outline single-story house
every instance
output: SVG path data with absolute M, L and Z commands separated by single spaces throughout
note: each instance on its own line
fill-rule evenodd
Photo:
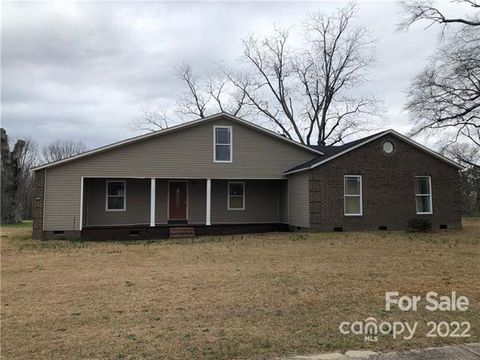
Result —
M 284 230 L 338 231 L 387 229 L 392 230 L 406 229 L 408 221 L 415 218 L 429 218 L 435 228 L 460 228 L 461 224 L 460 165 L 391 129 L 338 146 L 306 146 L 247 121 L 224 113 L 211 116 L 118 142 L 35 168 L 33 236 L 37 239 L 64 238 L 104 239 L 161 238 L 171 235 L 220 234 Z

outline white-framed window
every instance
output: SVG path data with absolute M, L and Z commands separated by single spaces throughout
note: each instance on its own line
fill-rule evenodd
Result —
M 228 210 L 245 210 L 245 182 L 235 182 L 231 181 L 233 182 L 228 182 Z
M 394 146 L 392 142 L 390 141 L 385 141 L 382 146 L 384 152 L 388 154 L 391 154 L 394 150 Z
M 362 195 L 362 175 L 344 175 L 344 216 L 360 216 L 363 214 Z
M 415 186 L 416 208 L 416 214 L 433 214 L 432 201 L 432 197 L 431 176 L 415 176 Z
M 214 134 L 213 132 L 214 140 L 214 162 L 232 163 L 232 126 L 214 126 Z
M 106 185 L 106 211 L 126 211 L 126 184 L 125 180 L 107 180 Z

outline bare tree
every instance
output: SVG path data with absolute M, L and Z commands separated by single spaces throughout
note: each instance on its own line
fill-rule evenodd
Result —
M 466 167 L 460 174 L 461 178 L 462 202 L 464 214 L 480 216 L 480 165 L 480 147 L 470 143 L 460 142 L 450 143 L 445 141 L 440 148 L 440 150 L 443 154 L 455 160 Z
M 420 21 L 426 21 L 429 27 L 434 24 L 441 24 L 445 25 L 450 24 L 461 24 L 471 26 L 480 26 L 480 21 L 477 15 L 467 15 L 463 18 L 453 17 L 447 17 L 444 13 L 434 6 L 434 2 L 430 0 L 404 0 L 398 2 L 403 11 L 403 17 L 398 26 L 398 30 L 406 30 L 413 24 Z M 480 2 L 473 0 L 458 0 L 457 3 L 461 3 L 469 6 L 474 10 L 480 8 Z
M 132 125 L 133 129 L 143 132 L 151 132 L 159 130 L 164 129 L 172 125 L 172 122 L 168 120 L 167 111 L 165 108 L 155 109 L 150 110 L 142 107 L 141 111 L 141 115 L 132 121 Z
M 471 167 L 461 172 L 462 201 L 463 207 L 463 212 L 466 214 L 476 216 L 480 216 L 480 167 Z
M 79 141 L 69 140 L 58 140 L 47 145 L 42 147 L 41 154 L 44 162 L 52 162 L 76 155 L 83 152 L 87 150 L 87 146 L 83 142 Z
M 247 97 L 245 91 L 234 86 L 231 82 L 224 67 L 220 66 L 219 68 L 208 76 L 207 85 L 206 83 L 207 92 L 214 103 L 216 104 L 216 108 L 212 109 L 216 112 L 225 112 L 237 116 L 249 116 L 251 113 L 247 106 L 246 107 Z
M 191 66 L 188 64 L 183 64 L 176 69 L 176 74 L 179 79 L 183 81 L 186 86 L 186 90 L 185 91 L 178 100 L 180 113 L 187 116 L 192 115 L 196 117 L 203 118 L 206 116 L 207 106 L 211 99 L 205 92 L 201 91 L 198 84 L 198 79 L 194 75 Z
M 189 64 L 184 64 L 176 68 L 175 73 L 178 79 L 182 81 L 185 87 L 184 91 L 177 97 L 177 111 L 178 119 L 172 119 L 172 117 L 167 115 L 167 109 L 163 107 L 156 109 L 151 109 L 141 108 L 141 115 L 132 120 L 132 124 L 133 129 L 143 132 L 149 132 L 164 129 L 180 122 L 193 118 L 204 118 L 207 116 L 221 112 L 228 113 L 237 116 L 246 116 L 250 113 L 246 107 L 246 95 L 232 84 L 221 66 L 215 71 L 210 74 L 204 79 L 197 78 L 194 74 L 192 68 Z
M 24 149 L 20 158 L 20 165 L 25 173 L 30 172 L 38 163 L 38 145 L 32 138 L 28 138 L 23 141 L 25 142 Z
M 333 144 L 342 141 L 344 137 L 358 130 L 362 115 L 377 114 L 376 100 L 369 96 L 353 96 L 351 90 L 366 81 L 366 74 L 374 59 L 374 42 L 369 36 L 365 27 L 352 25 L 352 21 L 356 14 L 355 4 L 350 4 L 332 16 L 320 13 L 313 13 L 305 24 L 305 47 L 293 48 L 290 42 L 290 31 L 277 29 L 273 36 L 260 39 L 252 36 L 244 42 L 244 51 L 243 55 L 248 71 L 230 75 L 230 80 L 247 95 L 248 105 L 253 106 L 259 114 L 265 117 L 288 138 L 297 140 L 304 144 L 316 143 L 320 145 L 327 143 Z
M 19 223 L 21 220 L 21 203 L 19 200 L 19 186 L 21 179 L 21 160 L 25 144 L 24 140 L 18 140 L 14 146 L 13 151 L 10 151 L 10 148 L 7 135 L 5 129 L 1 128 L 1 137 L 0 141 L 1 147 L 1 223 Z
M 203 118 L 213 113 L 224 112 L 243 117 L 251 117 L 256 122 L 276 130 L 288 138 L 296 140 L 304 144 L 334 144 L 342 141 L 345 137 L 362 129 L 368 119 L 379 114 L 376 99 L 369 95 L 353 94 L 366 80 L 367 73 L 374 60 L 374 43 L 364 26 L 355 26 L 352 22 L 356 14 L 356 6 L 351 4 L 332 15 L 313 13 L 304 24 L 303 41 L 291 41 L 289 31 L 276 29 L 272 36 L 263 38 L 251 36 L 243 42 L 244 48 L 240 63 L 232 69 L 221 67 L 203 80 L 194 75 L 191 65 L 185 64 L 176 69 L 176 75 L 185 84 L 185 90 L 178 99 L 178 113 L 181 118 Z M 144 113 L 139 130 L 151 130 L 152 122 L 158 130 L 158 114 Z
M 416 21 L 425 20 L 435 23 L 449 24 L 456 23 L 456 27 L 445 29 L 438 48 L 431 61 L 426 67 L 413 81 L 408 92 L 407 108 L 414 123 L 413 135 L 426 131 L 435 132 L 441 130 L 443 134 L 450 134 L 450 143 L 466 139 L 473 144 L 480 147 L 480 26 L 480 6 L 474 1 L 461 1 L 472 6 L 476 13 L 464 18 L 447 18 L 429 2 L 422 1 L 416 2 L 408 1 L 403 3 L 404 10 L 411 11 L 409 20 L 401 26 L 407 27 Z
M 19 198 L 21 205 L 21 215 L 22 219 L 32 219 L 32 208 L 33 194 L 34 178 L 33 169 L 38 163 L 38 148 L 36 143 L 31 139 L 26 139 L 24 149 L 20 158 L 19 162 L 21 170 L 19 185 Z
M 467 214 L 477 214 L 480 210 L 480 44 L 480 6 L 478 2 L 469 0 L 455 2 L 470 5 L 470 13 L 462 17 L 449 17 L 436 8 L 432 1 L 419 0 L 415 1 L 408 0 L 401 2 L 405 16 L 399 26 L 400 30 L 407 29 L 416 22 L 426 22 L 429 27 L 435 24 L 443 25 L 438 48 L 431 60 L 425 68 L 413 81 L 408 92 L 407 108 L 414 124 L 412 135 L 425 132 L 441 133 L 440 151 L 466 167 L 461 173 L 461 182 L 463 211 Z
M 187 117 L 194 117 L 203 118 L 209 115 L 220 112 L 225 112 L 237 116 L 239 116 L 245 107 L 246 96 L 244 91 L 232 86 L 226 73 L 222 67 L 208 75 L 205 81 L 202 81 L 195 76 L 191 67 L 189 64 L 184 64 L 176 69 L 177 77 L 185 84 L 185 91 L 181 95 L 177 101 L 179 106 L 178 112 L 180 116 Z
M 466 167 L 476 167 L 480 169 L 480 147 L 470 143 L 464 142 L 452 141 L 452 139 L 448 137 L 445 137 L 439 141 L 438 144 L 439 151 L 446 156 L 456 161 Z

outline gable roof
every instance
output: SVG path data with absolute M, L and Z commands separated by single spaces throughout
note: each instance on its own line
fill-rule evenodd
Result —
M 289 143 L 295 146 L 300 147 L 315 154 L 320 155 L 324 154 L 321 150 L 296 142 L 267 129 L 253 123 L 223 112 L 206 117 L 191 121 L 164 129 L 134 137 L 107 145 L 81 153 L 64 159 L 40 165 L 34 168 L 34 171 L 59 165 L 79 159 L 99 153 L 126 145 L 134 143 L 158 136 L 181 130 L 205 123 L 209 121 L 215 120 L 223 117 L 251 128 L 282 141 Z
M 384 136 L 388 134 L 398 137 L 411 145 L 455 167 L 462 169 L 463 167 L 452 160 L 416 142 L 392 129 L 390 129 L 338 146 L 314 146 L 325 154 L 320 156 L 319 156 L 302 164 L 287 170 L 284 174 L 288 175 L 289 174 L 300 172 L 312 169 L 338 157 Z

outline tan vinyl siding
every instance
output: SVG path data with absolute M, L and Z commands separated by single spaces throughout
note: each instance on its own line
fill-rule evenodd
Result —
M 126 179 L 126 211 L 106 211 L 106 181 L 110 179 L 85 179 L 85 187 L 87 191 L 87 201 L 85 205 L 87 209 L 87 216 L 85 226 L 118 225 L 149 224 L 150 214 L 150 179 Z
M 143 224 L 149 224 L 150 218 L 150 179 L 126 179 L 126 188 L 127 196 L 126 211 L 107 212 L 105 208 L 105 191 L 107 179 L 85 179 L 86 189 L 88 199 L 85 203 L 86 222 L 84 222 L 84 226 Z M 202 180 L 188 181 L 188 223 L 205 224 L 206 198 L 206 182 Z M 168 224 L 168 180 L 156 180 L 155 221 L 156 224 Z
M 278 188 L 279 194 L 278 192 L 279 206 L 279 222 L 282 223 L 287 224 L 288 222 L 288 184 L 287 180 L 282 180 L 278 182 Z
M 166 224 L 168 221 L 168 180 L 156 180 L 156 187 L 155 218 L 155 224 Z
M 279 223 L 279 190 L 280 186 L 277 180 L 245 180 L 245 210 L 228 210 L 227 188 L 228 180 L 212 180 L 212 224 L 241 223 Z M 126 179 L 126 211 L 107 212 L 105 208 L 105 192 L 107 179 L 86 179 L 85 221 L 83 226 L 104 226 L 117 225 L 148 224 L 150 217 L 150 179 Z M 188 185 L 188 224 L 205 224 L 206 212 L 206 180 L 189 180 Z M 168 180 L 156 180 L 156 224 L 168 224 Z M 281 181 L 284 185 L 287 181 Z
M 288 177 L 288 192 L 289 214 L 289 225 L 307 228 L 309 227 L 309 171 L 300 173 L 293 174 Z
M 192 224 L 205 224 L 206 216 L 206 180 L 190 180 L 188 188 L 188 222 Z
M 245 181 L 245 210 L 228 210 L 228 181 L 224 180 L 212 180 L 212 207 L 211 214 L 212 224 L 239 223 L 278 223 L 278 188 L 277 181 L 273 180 L 255 180 Z
M 46 174 L 46 179 L 44 219 L 44 230 L 79 230 L 80 200 L 80 193 L 81 177 L 75 174 L 62 174 L 57 176 L 58 172 L 56 169 L 47 169 Z
M 47 170 L 47 184 L 45 198 L 45 230 L 59 230 L 78 229 L 80 205 L 80 185 L 81 177 L 136 177 L 216 179 L 223 178 L 251 179 L 258 178 L 283 178 L 283 172 L 294 166 L 313 158 L 316 154 L 266 135 L 244 125 L 225 119 L 220 119 L 179 131 L 159 136 L 53 167 Z M 213 129 L 214 125 L 230 125 L 233 130 L 233 163 L 213 163 Z M 198 219 L 200 206 L 192 215 Z M 156 221 L 161 220 L 159 211 Z

